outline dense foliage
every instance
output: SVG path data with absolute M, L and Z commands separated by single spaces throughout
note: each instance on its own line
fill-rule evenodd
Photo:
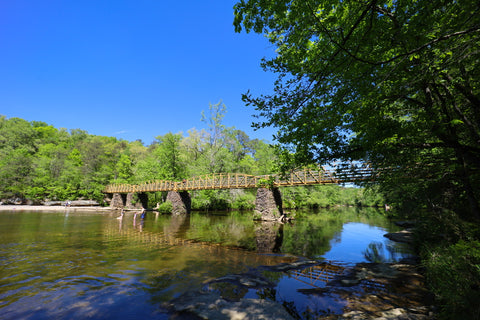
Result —
M 245 102 L 255 107 L 261 120 L 257 127 L 272 126 L 278 128 L 277 140 L 286 150 L 286 154 L 293 154 L 295 165 L 313 162 L 327 163 L 334 160 L 368 162 L 380 172 L 378 183 L 388 202 L 400 212 L 412 218 L 435 218 L 437 223 L 448 225 L 447 221 L 452 214 L 462 221 L 469 221 L 477 225 L 480 220 L 480 105 L 480 47 L 480 5 L 478 1 L 466 0 L 455 1 L 407 0 L 400 1 L 382 0 L 348 1 L 334 0 L 241 0 L 235 6 L 235 29 L 263 33 L 277 49 L 277 55 L 262 62 L 264 69 L 279 74 L 272 94 L 255 97 L 248 93 L 244 95 Z M 452 246 L 451 250 L 436 250 L 434 241 L 427 247 L 429 253 L 445 255 L 461 252 L 471 244 L 474 253 L 478 245 L 473 239 L 458 238 L 442 245 Z M 458 291 L 458 298 L 437 292 L 440 300 L 447 304 L 461 300 L 466 291 Z M 478 257 L 470 260 L 474 271 L 479 268 Z M 441 288 L 449 287 L 432 284 L 438 277 L 430 277 L 432 287 Z M 445 231 L 452 233 L 465 224 L 461 224 Z
M 106 185 L 112 183 L 138 183 L 153 179 L 176 180 L 201 174 L 225 172 L 237 172 L 253 174 L 265 174 L 272 171 L 275 158 L 270 145 L 263 141 L 251 139 L 242 131 L 226 127 L 221 123 L 226 110 L 222 103 L 210 106 L 211 117 L 205 120 L 209 128 L 202 130 L 190 129 L 187 135 L 169 133 L 157 137 L 151 145 L 146 146 L 140 141 L 129 142 L 111 137 L 95 136 L 78 129 L 71 130 L 59 129 L 42 122 L 29 122 L 24 119 L 0 117 L 0 198 L 25 198 L 35 200 L 59 200 L 83 198 L 103 200 L 102 190 Z
M 187 135 L 169 133 L 157 137 L 151 145 L 145 147 L 141 141 L 130 142 L 110 137 L 95 136 L 78 129 L 73 130 L 57 129 L 45 123 L 36 121 L 30 122 L 17 118 L 0 117 L 0 199 L 26 199 L 36 202 L 47 200 L 92 199 L 102 202 L 104 197 L 102 191 L 108 183 L 139 183 L 156 179 L 178 181 L 182 179 L 210 173 L 234 172 L 258 175 L 274 172 L 277 159 L 272 146 L 261 140 L 252 140 L 242 131 L 226 127 L 221 123 L 226 111 L 226 106 L 220 103 L 215 105 L 210 105 L 208 116 L 203 115 L 207 128 L 203 130 L 190 129 Z M 363 189 L 353 188 L 342 189 L 339 185 L 306 189 L 296 188 L 286 192 L 287 207 L 323 207 L 338 204 L 365 205 L 369 204 L 382 205 L 382 200 L 363 197 Z M 197 210 L 254 209 L 255 190 L 203 190 L 192 193 L 192 208 Z M 156 207 L 158 203 L 160 212 L 169 212 L 171 208 L 168 203 L 164 203 L 166 194 L 156 193 L 149 196 L 149 207 Z
M 405 184 L 400 193 L 397 187 L 387 193 L 397 205 L 404 205 L 407 200 L 413 200 L 419 205 L 431 208 L 453 208 L 467 219 L 480 218 L 479 204 L 480 140 L 479 52 L 480 8 L 477 1 L 384 1 L 293 0 L 273 1 L 251 0 L 238 2 L 235 7 L 235 25 L 237 29 L 264 33 L 277 49 L 277 55 L 273 59 L 263 61 L 263 68 L 279 74 L 274 94 L 260 97 L 244 96 L 245 101 L 255 107 L 259 115 L 266 120 L 256 125 L 278 127 L 278 141 L 293 151 L 298 163 L 349 160 L 367 161 L 377 168 L 391 168 L 381 172 L 386 186 L 399 182 Z M 407 167 L 409 179 L 402 179 Z

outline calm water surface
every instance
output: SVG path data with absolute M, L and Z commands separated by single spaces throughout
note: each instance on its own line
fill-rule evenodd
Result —
M 117 219 L 118 213 L 88 213 L 70 212 L 0 212 L 0 319 L 108 319 L 131 318 L 168 319 L 168 312 L 160 305 L 189 290 L 202 287 L 205 282 L 229 274 L 242 273 L 257 267 L 296 261 L 298 257 L 331 262 L 336 271 L 359 262 L 376 261 L 396 261 L 408 254 L 408 250 L 386 239 L 382 234 L 398 230 L 377 211 L 369 209 L 346 209 L 299 213 L 293 223 L 283 225 L 254 222 L 251 213 L 208 214 L 196 213 L 182 217 L 148 213 L 144 221 L 128 212 L 123 219 Z M 237 293 L 237 297 L 272 299 L 292 305 L 300 313 L 314 310 L 318 313 L 341 307 L 341 303 L 300 294 L 298 289 L 324 286 L 326 281 L 320 277 L 312 278 L 314 270 L 307 274 L 283 273 L 265 274 L 277 286 L 267 294 L 253 290 Z

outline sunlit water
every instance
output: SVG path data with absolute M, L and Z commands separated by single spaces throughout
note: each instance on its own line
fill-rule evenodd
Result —
M 162 302 L 168 301 L 189 290 L 200 288 L 208 281 L 229 274 L 242 273 L 255 268 L 296 261 L 298 257 L 332 262 L 334 270 L 360 262 L 375 261 L 396 261 L 408 254 L 408 250 L 383 238 L 384 233 L 398 230 L 380 213 L 373 210 L 344 209 L 301 213 L 292 223 L 283 225 L 254 222 L 251 213 L 232 213 L 216 214 L 196 213 L 181 217 L 148 213 L 145 221 L 128 212 L 122 220 L 114 213 L 83 213 L 66 211 L 62 213 L 19 212 L 0 212 L 0 319 L 122 319 L 129 318 L 168 319 L 168 311 L 162 308 Z M 267 298 L 292 305 L 300 314 L 310 310 L 319 313 L 341 307 L 341 303 L 329 297 L 322 298 L 303 295 L 298 289 L 324 286 L 327 279 L 311 277 L 317 270 L 312 270 L 309 274 L 281 273 L 264 273 L 277 286 L 268 293 L 251 290 L 240 293 L 240 298 Z

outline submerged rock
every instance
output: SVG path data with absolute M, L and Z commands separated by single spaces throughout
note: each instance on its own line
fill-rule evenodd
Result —
M 250 288 L 272 287 L 274 284 L 264 277 L 258 274 L 254 273 L 245 273 L 243 274 L 235 274 L 229 275 L 212 280 L 206 283 L 207 286 L 214 283 L 225 282 L 234 284 L 240 286 L 244 286 Z
M 338 319 L 349 319 L 353 320 L 364 319 L 390 320 L 411 319 L 434 319 L 426 299 L 428 293 L 424 286 L 424 278 L 418 270 L 418 266 L 409 264 L 369 263 L 359 263 L 352 267 L 341 267 L 322 262 L 303 260 L 290 263 L 284 263 L 272 266 L 260 266 L 242 274 L 231 274 L 206 282 L 201 290 L 187 292 L 163 305 L 173 313 L 172 319 L 290 319 L 308 317 L 319 317 L 329 320 Z M 252 290 L 259 290 L 263 293 L 270 293 L 275 298 L 275 284 L 264 276 L 263 272 L 275 272 L 287 274 L 291 274 L 303 269 L 308 271 L 310 266 L 315 266 L 315 271 L 310 275 L 318 277 L 323 269 L 330 274 L 336 273 L 336 276 L 322 287 L 311 287 L 296 289 L 300 293 L 307 296 L 316 296 L 317 301 L 333 299 L 337 301 L 341 301 L 342 309 L 334 311 L 329 307 L 324 311 L 315 311 L 310 315 L 302 315 L 294 308 L 288 308 L 288 301 L 274 301 L 266 299 L 254 299 L 244 298 L 246 294 Z
M 383 236 L 395 242 L 409 243 L 409 244 L 413 243 L 414 240 L 413 233 L 411 230 L 403 230 L 401 231 L 392 233 L 388 233 Z
M 217 292 L 190 291 L 164 305 L 173 311 L 172 319 L 216 319 L 220 320 L 225 319 L 249 320 L 258 319 L 272 320 L 276 319 L 281 320 L 290 320 L 294 318 L 288 314 L 286 310 L 278 303 L 262 299 L 241 299 L 238 301 L 229 301 L 222 298 Z
M 201 290 L 187 292 L 165 304 L 164 307 L 172 311 L 173 314 L 172 319 L 240 319 L 246 320 L 251 319 L 294 319 L 279 302 L 272 301 L 264 299 L 251 299 L 243 298 L 249 290 L 269 290 L 276 285 L 261 274 L 265 271 L 274 272 L 286 272 L 297 269 L 302 269 L 319 263 L 315 261 L 305 260 L 300 260 L 292 263 L 284 263 L 272 266 L 262 266 L 252 269 L 248 272 L 240 274 L 230 274 L 206 282 Z

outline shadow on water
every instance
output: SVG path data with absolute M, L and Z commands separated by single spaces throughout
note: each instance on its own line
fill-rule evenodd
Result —
M 216 292 L 229 299 L 260 298 L 278 302 L 298 315 L 336 313 L 344 307 L 344 301 L 334 295 L 306 295 L 301 291 L 313 288 L 322 288 L 335 276 L 343 273 L 345 268 L 359 262 L 396 260 L 409 253 L 383 237 L 384 233 L 397 230 L 388 220 L 376 211 L 345 209 L 313 212 L 299 212 L 292 223 L 282 224 L 253 221 L 251 212 L 234 212 L 220 215 L 196 213 L 183 216 L 162 215 L 149 212 L 144 219 L 133 213 L 126 213 L 123 217 L 116 214 L 101 214 L 74 212 L 56 213 L 21 212 L 14 213 L 0 212 L 0 257 L 3 271 L 0 277 L 0 311 L 5 319 L 31 318 L 38 319 L 61 318 L 90 318 L 112 319 L 129 317 L 159 319 L 168 319 L 168 312 L 161 305 L 193 289 L 202 288 Z M 304 265 L 291 269 L 285 267 L 300 260 L 314 261 L 315 265 Z M 232 275 L 224 281 L 217 280 Z

